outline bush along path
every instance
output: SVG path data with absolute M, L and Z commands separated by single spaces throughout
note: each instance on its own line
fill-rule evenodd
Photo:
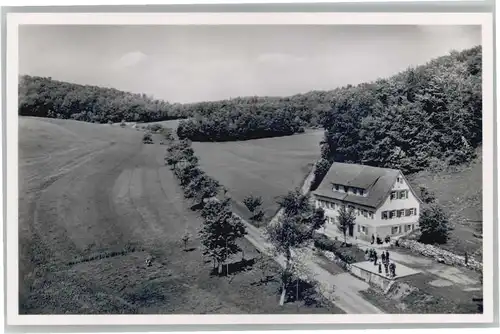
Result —
M 262 228 L 257 228 L 249 222 L 233 213 L 229 216 L 230 207 L 225 188 L 205 174 L 200 168 L 189 140 L 184 139 L 179 141 L 169 141 L 165 163 L 170 166 L 185 192 L 184 196 L 188 198 L 197 199 L 198 208 L 202 207 L 202 214 L 208 223 L 204 228 L 206 234 L 221 232 L 214 229 L 212 222 L 216 219 L 226 219 L 226 223 L 238 231 L 238 237 L 243 236 L 252 243 L 258 251 L 270 256 L 284 269 L 284 273 L 298 278 L 313 285 L 318 293 L 347 313 L 359 313 L 370 314 L 383 312 L 362 297 L 359 291 L 368 289 L 369 285 L 346 273 L 335 276 L 315 262 L 317 256 L 310 247 L 304 247 L 298 252 L 291 248 L 288 256 L 276 252 L 276 247 L 269 239 L 267 231 Z M 219 267 L 225 260 L 226 245 L 206 242 L 206 254 L 211 256 Z M 212 214 L 203 213 L 203 207 L 215 206 L 213 200 L 226 203 L 224 214 L 214 214 L 214 210 L 209 210 Z M 296 191 L 297 194 L 307 194 L 314 174 L 314 168 L 305 180 L 301 189 Z M 282 208 L 271 221 L 270 226 L 278 223 L 284 212 Z M 304 196 L 305 202 L 311 205 L 309 196 Z M 294 281 L 290 277 L 287 282 Z M 231 251 L 238 252 L 234 247 Z M 287 289 L 291 287 L 284 284 Z M 223 191 L 223 196 L 219 193 Z

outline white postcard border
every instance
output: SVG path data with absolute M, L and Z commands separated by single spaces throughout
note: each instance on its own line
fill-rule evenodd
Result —
M 6 269 L 7 325 L 146 325 L 253 324 L 405 324 L 422 323 L 432 324 L 455 323 L 489 323 L 493 321 L 493 265 L 493 246 L 494 200 L 493 151 L 494 147 L 493 64 L 493 34 L 492 15 L 487 13 L 291 13 L 91 13 L 7 13 L 7 63 L 6 70 L 7 80 L 6 147 L 7 219 L 6 223 L 7 263 Z M 483 226 L 483 268 L 484 279 L 483 292 L 484 298 L 484 314 L 459 314 L 443 315 L 435 314 L 409 315 L 405 314 L 361 315 L 357 314 L 337 315 L 165 315 L 18 315 L 18 169 L 18 95 L 18 35 L 17 27 L 22 24 L 95 25 L 222 25 L 319 25 L 323 24 L 350 25 L 482 25 L 483 87 L 483 221 L 492 223 Z

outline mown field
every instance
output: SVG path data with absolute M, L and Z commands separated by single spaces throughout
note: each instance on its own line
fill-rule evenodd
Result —
M 273 216 L 278 208 L 277 199 L 296 187 L 300 187 L 303 181 L 320 155 L 319 143 L 323 135 L 323 131 L 312 131 L 304 133 L 285 137 L 260 139 L 235 142 L 214 143 L 194 142 L 193 146 L 197 155 L 200 159 L 200 164 L 203 170 L 227 187 L 231 196 L 234 200 L 235 211 L 246 217 L 248 213 L 243 203 L 244 198 L 251 194 L 261 196 L 263 200 L 263 209 L 267 217 Z
M 164 164 L 165 146 L 161 146 L 157 136 L 154 145 L 142 144 L 142 133 L 129 127 L 93 124 L 64 120 L 55 120 L 20 117 L 19 123 L 19 254 L 20 314 L 41 314 L 188 313 L 200 314 L 215 313 L 341 313 L 339 309 L 329 303 L 325 303 L 309 289 L 304 288 L 301 301 L 288 303 L 283 308 L 278 305 L 277 265 L 267 266 L 267 274 L 272 277 L 267 283 L 262 282 L 263 274 L 254 261 L 258 255 L 254 247 L 245 239 L 240 241 L 245 255 L 238 254 L 231 260 L 229 277 L 213 276 L 211 262 L 203 256 L 197 234 L 202 222 L 197 213 L 190 210 L 191 203 L 185 200 L 171 172 Z M 187 229 L 194 236 L 184 251 L 180 239 Z M 152 265 L 148 267 L 145 260 L 152 256 Z

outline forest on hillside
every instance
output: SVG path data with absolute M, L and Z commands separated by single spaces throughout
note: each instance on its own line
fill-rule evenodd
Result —
M 67 119 L 98 123 L 119 122 L 123 120 L 129 122 L 153 122 L 186 117 L 185 108 L 180 104 L 173 104 L 150 97 L 145 94 L 135 94 L 114 89 L 88 85 L 82 85 L 59 81 L 44 77 L 28 76 L 20 76 L 19 85 L 19 115 Z
M 427 168 L 460 164 L 469 161 L 475 157 L 475 150 L 482 142 L 482 65 L 481 48 L 477 47 L 436 59 L 423 66 L 407 70 L 388 79 L 377 81 L 373 83 L 339 89 L 335 91 L 330 110 L 322 120 L 322 124 L 325 129 L 325 136 L 322 146 L 322 159 L 319 163 L 318 179 L 322 178 L 321 174 L 326 173 L 332 161 L 360 163 L 375 166 L 401 169 L 405 173 L 415 172 Z
M 305 127 L 320 126 L 325 129 L 325 137 L 322 143 L 322 159 L 319 163 L 318 174 L 325 173 L 332 161 L 358 163 L 383 167 L 397 168 L 406 173 L 415 172 L 435 164 L 452 165 L 470 161 L 475 155 L 475 148 L 480 145 L 482 138 L 482 49 L 477 47 L 437 58 L 424 65 L 408 69 L 389 78 L 354 86 L 350 85 L 329 91 L 315 91 L 283 98 L 253 97 L 195 104 L 188 108 L 195 117 L 180 122 L 178 132 L 179 138 L 188 138 L 194 141 L 216 141 L 239 140 L 286 135 L 301 131 Z
M 144 122 L 183 118 L 177 130 L 178 136 L 195 141 L 230 141 L 290 135 L 311 127 L 321 127 L 325 129 L 325 137 L 322 146 L 322 159 L 318 165 L 318 180 L 333 161 L 362 163 L 377 166 L 398 168 L 407 173 L 421 170 L 433 164 L 458 164 L 474 158 L 474 149 L 481 143 L 482 133 L 482 67 L 481 46 L 462 51 L 451 53 L 433 60 L 424 65 L 408 69 L 389 78 L 354 86 L 350 85 L 327 91 L 316 91 L 285 97 L 240 97 L 227 100 L 185 104 L 174 104 L 154 99 L 143 94 L 131 94 L 113 89 L 67 83 L 46 78 L 22 76 L 19 86 L 19 115 L 65 118 L 91 122 L 118 122 L 122 120 Z

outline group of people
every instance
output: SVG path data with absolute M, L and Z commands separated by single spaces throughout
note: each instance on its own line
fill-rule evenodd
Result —
M 373 261 L 375 266 L 378 265 L 378 272 L 382 274 L 382 266 L 384 266 L 385 272 L 385 274 L 390 276 L 391 277 L 395 277 L 396 275 L 396 264 L 390 262 L 390 255 L 387 249 L 384 253 L 384 251 L 382 251 L 381 258 L 381 262 L 378 262 L 378 256 L 377 252 L 373 249 L 371 249 L 370 252 L 369 256 L 371 261 Z

